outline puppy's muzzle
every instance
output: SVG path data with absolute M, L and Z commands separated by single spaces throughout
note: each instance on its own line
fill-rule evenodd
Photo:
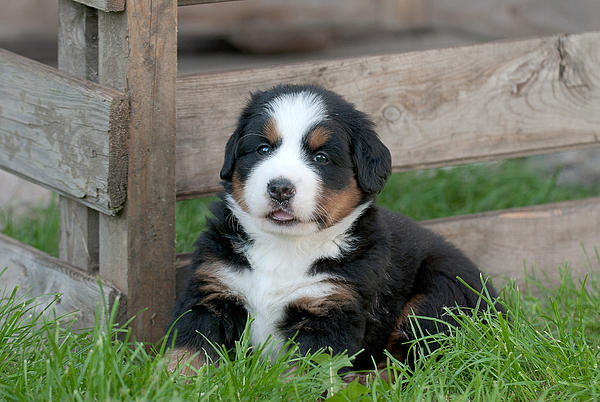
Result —
M 286 203 L 295 195 L 296 191 L 295 187 L 290 180 L 283 178 L 278 178 L 270 181 L 267 185 L 267 192 L 271 199 L 276 202 L 280 204 Z

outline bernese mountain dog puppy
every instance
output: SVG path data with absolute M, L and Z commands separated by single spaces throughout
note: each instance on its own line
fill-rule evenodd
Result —
M 477 307 L 478 295 L 461 282 L 458 277 L 478 292 L 482 290 L 481 273 L 469 259 L 439 236 L 401 215 L 376 206 L 375 199 L 391 172 L 391 154 L 379 139 L 369 118 L 337 94 L 316 86 L 304 85 L 281 85 L 266 91 L 254 93 L 241 114 L 236 130 L 227 142 L 224 161 L 220 174 L 225 191 L 212 209 L 214 216 L 196 243 L 191 280 L 176 304 L 171 336 L 175 335 L 174 347 L 169 356 L 173 364 L 199 351 L 194 365 L 205 364 L 205 356 L 215 359 L 216 353 L 209 343 L 231 347 L 244 330 L 247 319 L 251 318 L 251 344 L 260 345 L 272 335 L 273 343 L 270 353 L 277 354 L 289 338 L 294 338 L 302 353 L 328 347 L 335 353 L 347 352 L 350 356 L 362 350 L 354 362 L 354 369 L 373 369 L 373 362 L 383 362 L 385 349 L 399 359 L 406 359 L 410 341 L 420 336 L 409 318 L 412 314 L 450 320 L 444 314 L 444 307 Z M 445 330 L 432 320 L 420 319 L 418 323 L 424 334 Z M 496 297 L 493 289 L 487 287 L 491 296 Z

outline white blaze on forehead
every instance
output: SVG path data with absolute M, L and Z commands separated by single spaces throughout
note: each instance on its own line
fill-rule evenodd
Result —
M 282 95 L 272 100 L 267 106 L 268 111 L 275 123 L 283 142 L 296 142 L 300 147 L 303 137 L 311 127 L 318 123 L 326 118 L 326 108 L 322 99 L 317 95 L 311 92 L 305 91 L 303 92 L 293 93 Z
M 266 107 L 266 111 L 273 121 L 282 143 L 263 161 L 257 164 L 248 178 L 244 190 L 244 198 L 249 211 L 253 215 L 262 218 L 271 212 L 271 200 L 267 193 L 267 185 L 271 180 L 282 177 L 290 180 L 296 189 L 295 195 L 290 202 L 291 212 L 299 219 L 305 221 L 309 220 L 314 216 L 321 184 L 319 176 L 308 164 L 302 146 L 303 138 L 311 128 L 326 118 L 326 108 L 322 99 L 317 95 L 308 91 L 285 94 L 275 98 Z

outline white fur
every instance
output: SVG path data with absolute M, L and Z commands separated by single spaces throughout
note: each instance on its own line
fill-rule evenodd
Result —
M 267 105 L 266 111 L 273 119 L 281 139 L 281 145 L 268 157 L 255 166 L 249 176 L 244 187 L 243 197 L 250 213 L 261 220 L 271 212 L 271 200 L 267 192 L 267 186 L 270 181 L 277 178 L 285 178 L 291 181 L 295 187 L 297 193 L 290 201 L 289 206 L 296 218 L 302 222 L 298 225 L 283 226 L 266 220 L 262 223 L 263 229 L 278 233 L 291 233 L 304 234 L 317 231 L 317 225 L 309 220 L 314 216 L 317 203 L 317 197 L 321 189 L 321 181 L 318 175 L 306 162 L 306 158 L 302 149 L 302 139 L 315 124 L 326 119 L 325 106 L 323 102 L 315 93 L 305 92 L 286 94 L 276 98 Z
M 227 202 L 245 230 L 254 241 L 242 251 L 253 269 L 244 271 L 226 270 L 220 273 L 224 282 L 237 294 L 244 299 L 246 308 L 253 319 L 251 341 L 255 346 L 265 342 L 270 334 L 274 337 L 273 355 L 277 354 L 285 340 L 277 331 L 277 325 L 283 317 L 284 309 L 290 302 L 302 297 L 320 298 L 333 292 L 334 286 L 329 280 L 335 277 L 324 274 L 310 275 L 308 272 L 314 262 L 321 258 L 339 258 L 343 252 L 352 250 L 353 239 L 348 233 L 353 224 L 370 204 L 363 204 L 336 224 L 318 232 L 306 236 L 274 234 L 265 231 L 254 225 L 255 220 L 240 208 L 233 198 L 228 197 Z

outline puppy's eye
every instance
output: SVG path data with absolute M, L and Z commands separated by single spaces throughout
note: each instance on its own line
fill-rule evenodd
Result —
M 257 149 L 256 152 L 260 155 L 266 155 L 270 153 L 272 149 L 273 148 L 269 145 L 265 144 L 261 144 Z
M 326 153 L 322 152 L 318 152 L 314 157 L 314 161 L 320 164 L 325 164 L 329 162 L 329 158 Z

